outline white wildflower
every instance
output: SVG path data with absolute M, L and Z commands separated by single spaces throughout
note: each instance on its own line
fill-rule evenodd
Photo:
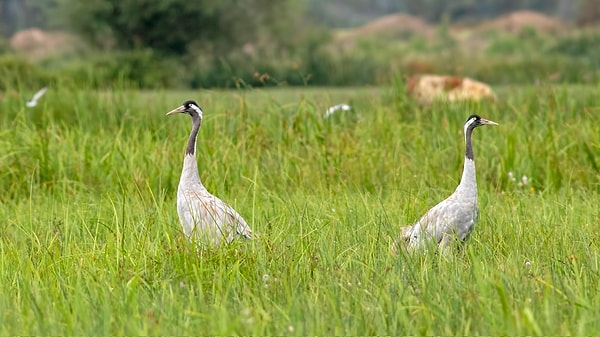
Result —
M 254 323 L 254 317 L 252 317 L 252 313 L 250 309 L 248 308 L 244 308 L 241 313 L 242 318 L 241 319 L 242 323 L 248 325 L 250 325 Z

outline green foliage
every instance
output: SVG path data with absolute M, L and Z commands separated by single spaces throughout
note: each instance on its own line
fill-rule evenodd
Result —
M 543 46 L 551 43 L 548 38 L 543 38 L 536 33 L 535 29 L 530 27 L 525 29 L 519 35 L 496 33 L 488 33 L 486 37 L 489 42 L 486 51 L 486 55 L 517 55 L 521 56 L 536 55 L 545 47 Z
M 93 115 L 69 109 L 62 93 L 47 103 L 44 113 L 60 110 L 44 121 L 49 141 L 45 151 L 54 169 L 42 185 L 30 180 L 21 194 L 34 203 L 36 212 L 28 211 L 27 202 L 14 204 L 23 217 L 4 209 L 15 229 L 3 231 L 3 259 L 14 259 L 2 281 L 10 281 L 11 270 L 18 273 L 8 296 L 13 307 L 2 319 L 35 332 L 175 333 L 230 334 L 319 333 L 392 334 L 396 331 L 411 333 L 571 333 L 577 329 L 595 329 L 586 321 L 598 300 L 593 279 L 595 245 L 590 253 L 576 246 L 593 227 L 584 225 L 593 218 L 594 195 L 586 195 L 587 185 L 573 181 L 575 194 L 561 195 L 549 191 L 531 195 L 526 191 L 481 187 L 486 206 L 494 205 L 465 256 L 447 262 L 430 257 L 410 261 L 404 256 L 395 262 L 386 252 L 385 234 L 392 234 L 393 220 L 410 221 L 426 204 L 451 190 L 452 184 L 434 174 L 443 170 L 455 178 L 460 167 L 460 128 L 424 129 L 425 125 L 460 124 L 459 108 L 444 106 L 421 110 L 412 105 L 396 117 L 375 97 L 363 91 L 314 94 L 306 91 L 304 100 L 287 92 L 222 93 L 201 95 L 201 100 L 213 106 L 201 133 L 203 176 L 212 189 L 230 196 L 241 196 L 236 205 L 246 214 L 255 214 L 265 239 L 255 245 L 230 247 L 198 257 L 179 235 L 172 202 L 180 153 L 169 146 L 186 139 L 188 120 L 170 121 L 180 126 L 171 138 L 161 112 L 153 117 L 142 109 L 150 104 L 171 108 L 163 101 L 132 93 L 114 94 L 101 101 L 92 93 L 79 93 L 77 103 L 105 113 L 101 126 L 88 131 L 86 124 L 97 121 Z M 524 153 L 523 141 L 531 131 L 507 126 L 475 135 L 481 181 L 494 182 L 495 173 L 506 169 L 483 150 L 489 148 L 504 157 L 502 138 L 513 139 L 513 153 Z M 326 124 L 315 116 L 332 101 L 354 96 L 364 112 L 360 124 Z M 583 223 L 581 231 L 549 242 L 528 241 L 567 227 L 572 221 Z M 511 102 L 524 109 L 539 108 L 533 91 L 512 97 Z M 525 120 L 521 111 L 507 111 L 499 121 L 516 124 Z M 24 119 L 16 134 L 31 135 L 27 120 L 38 115 L 17 115 Z M 445 185 L 431 192 L 418 182 L 431 177 L 430 186 Z M 585 211 L 555 207 L 562 202 L 578 205 Z M 433 149 L 436 154 L 426 164 L 417 160 Z M 77 163 L 86 165 L 76 172 L 59 171 Z M 93 319 L 77 308 L 83 306 L 95 308 Z M 586 93 L 577 104 L 597 104 Z M 497 237 L 504 238 L 496 248 L 485 243 Z M 447 155 L 453 158 L 451 168 L 438 160 Z M 592 145 L 598 138 L 591 133 L 582 138 Z M 176 102 L 189 94 L 179 93 L 169 97 Z M 415 197 L 420 207 L 392 207 L 410 204 Z M 394 185 L 413 192 L 403 197 Z M 563 316 L 573 302 L 579 309 Z M 525 258 L 533 262 L 531 270 L 523 266 Z M 412 180 L 412 171 L 426 178 Z M 548 226 L 536 225 L 536 216 Z M 524 233 L 516 224 L 529 228 Z M 64 117 L 76 115 L 69 123 Z M 140 160 L 154 165 L 138 165 Z M 8 323 L 4 332 L 13 331 Z
M 0 55 L 6 54 L 10 52 L 10 45 L 9 40 L 2 37 L 0 37 Z
M 549 48 L 549 52 L 561 54 L 570 57 L 580 60 L 589 62 L 593 64 L 595 68 L 600 69 L 600 32 L 594 30 L 589 31 L 584 31 L 573 34 L 567 35 L 558 39 L 553 46 Z
M 224 53 L 215 53 L 213 49 L 200 53 L 193 52 L 211 46 L 197 41 L 190 45 L 190 53 L 183 55 L 167 55 L 157 50 L 149 48 L 126 50 L 84 50 L 72 55 L 58 55 L 35 64 L 12 55 L 3 56 L 0 61 L 4 63 L 2 85 L 5 90 L 18 90 L 19 86 L 36 87 L 57 81 L 75 88 L 88 85 L 94 88 L 124 87 L 153 89 L 164 88 L 205 88 L 224 87 L 228 88 L 297 85 L 313 85 L 318 86 L 389 85 L 397 75 L 404 76 L 425 73 L 435 73 L 472 77 L 493 85 L 543 83 L 596 83 L 600 78 L 600 54 L 597 31 L 592 30 L 552 37 L 526 29 L 519 36 L 500 32 L 484 32 L 479 36 L 471 36 L 472 41 L 486 41 L 477 49 L 470 49 L 468 44 L 451 34 L 442 26 L 435 37 L 428 38 L 416 36 L 392 40 L 388 37 L 354 37 L 350 43 L 342 42 L 321 26 L 295 32 L 295 39 L 283 40 L 267 38 Z M 291 26 L 278 29 L 286 37 Z M 20 84 L 18 78 L 26 82 Z
M 323 88 L 178 92 L 106 90 L 92 91 L 59 86 L 52 88 L 34 109 L 24 108 L 24 99 L 8 96 L 0 102 L 0 218 L 0 334 L 212 335 L 590 335 L 598 331 L 600 253 L 597 241 L 600 194 L 600 124 L 598 86 L 512 86 L 499 90 L 499 103 L 479 103 L 419 105 L 407 98 L 401 81 L 397 87 L 344 89 Z M 474 141 L 482 216 L 466 249 L 446 258 L 433 254 L 391 256 L 387 248 L 401 226 L 415 221 L 424 211 L 452 192 L 459 180 L 464 152 L 462 123 L 471 112 L 499 122 L 501 126 L 476 129 Z M 258 240 L 200 252 L 183 237 L 175 209 L 175 197 L 190 120 L 184 116 L 164 116 L 165 112 L 189 98 L 199 101 L 206 113 L 198 141 L 198 157 L 202 180 L 209 190 L 233 205 L 262 237 Z M 324 109 L 339 102 L 349 102 L 355 110 L 322 120 Z M 508 177 L 511 171 L 520 182 L 525 174 L 530 181 L 522 186 Z
M 76 83 L 85 83 L 93 88 L 108 88 L 115 85 L 122 87 L 147 88 L 151 89 L 168 87 L 175 88 L 187 86 L 185 71 L 175 58 L 158 57 L 151 49 L 124 52 L 118 52 L 100 53 L 96 55 L 91 55 L 84 61 L 71 64 L 64 68 L 63 72 Z
M 133 0 L 96 0 L 84 3 L 76 0 L 61 0 L 60 4 L 68 25 L 75 31 L 81 34 L 97 45 L 104 46 L 114 43 L 119 48 L 127 49 L 150 48 L 159 52 L 181 55 L 187 53 L 224 52 L 240 47 L 245 43 L 256 40 L 264 29 L 268 30 L 287 19 L 281 15 L 289 12 L 291 1 L 254 0 L 241 2 L 230 0 L 223 1 L 219 0 L 188 1 L 182 0 L 141 1 Z M 197 50 L 187 50 L 195 44 L 203 47 Z M 275 32 L 271 32 L 270 36 L 276 36 Z
M 471 76 L 488 83 L 503 84 L 512 84 L 516 83 L 525 84 L 534 82 L 539 83 L 550 83 L 554 82 L 563 83 L 576 83 L 597 82 L 600 78 L 594 71 L 594 66 L 588 63 L 560 56 L 544 57 L 539 56 L 531 57 L 503 57 L 490 57 L 472 62 L 472 67 L 467 67 L 463 62 L 459 74 Z
M 93 43 L 91 50 L 79 50 L 71 55 L 60 54 L 35 64 L 9 56 L 4 59 L 2 86 L 5 90 L 19 90 L 20 86 L 29 88 L 56 82 L 75 88 L 86 86 L 93 88 L 177 88 L 252 87 L 294 85 L 337 85 L 342 86 L 365 85 L 390 85 L 395 77 L 430 72 L 473 77 L 493 85 L 555 82 L 560 83 L 593 83 L 598 81 L 600 68 L 597 35 L 594 31 L 551 37 L 528 27 L 516 35 L 499 32 L 470 32 L 466 34 L 454 34 L 449 28 L 452 17 L 461 10 L 478 7 L 467 1 L 439 7 L 440 12 L 429 14 L 445 18 L 433 38 L 406 33 L 382 37 L 353 35 L 346 40 L 306 19 L 305 13 L 317 7 L 323 9 L 332 4 L 342 6 L 334 1 L 328 4 L 302 3 L 295 0 L 278 1 L 256 0 L 245 2 L 208 0 L 191 2 L 182 0 L 138 1 L 95 0 L 88 2 L 67 0 L 45 0 L 42 7 L 48 11 L 56 5 L 52 17 L 63 19 L 62 28 L 71 28 Z M 428 10 L 436 4 L 430 1 L 393 3 L 383 1 L 374 7 L 392 9 Z M 365 11 L 374 4 L 353 1 L 346 4 Z M 516 7 L 514 2 L 495 9 L 503 11 Z M 542 4 L 535 1 L 526 5 L 537 7 Z
M 21 87 L 40 88 L 47 85 L 51 82 L 55 80 L 55 75 L 39 66 L 31 63 L 22 58 L 9 54 L 0 55 L 0 90 L 17 90 Z

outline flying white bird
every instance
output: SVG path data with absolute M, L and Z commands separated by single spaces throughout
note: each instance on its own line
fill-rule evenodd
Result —
M 27 107 L 31 108 L 36 106 L 39 99 L 47 92 L 48 88 L 46 87 L 44 87 L 37 92 L 30 101 L 29 100 L 26 104 Z
M 418 250 L 425 247 L 428 242 L 433 242 L 445 253 L 448 249 L 451 242 L 457 240 L 463 242 L 467 240 L 478 219 L 479 212 L 477 198 L 477 187 L 474 157 L 471 140 L 472 133 L 475 128 L 485 125 L 499 125 L 495 122 L 482 118 L 477 115 L 470 115 L 464 125 L 464 132 L 466 149 L 463 172 L 460 183 L 452 195 L 429 210 L 416 224 L 403 228 L 399 238 L 393 243 L 392 251 L 396 253 L 400 245 L 404 245 L 409 250 Z
M 329 107 L 326 111 L 324 115 L 325 120 L 326 119 L 332 115 L 333 115 L 333 113 L 339 110 L 346 111 L 353 109 L 347 104 L 342 103 L 343 104 L 339 104 Z
M 186 146 L 182 172 L 177 193 L 177 208 L 180 221 L 186 236 L 204 246 L 209 245 L 218 246 L 222 243 L 229 243 L 238 238 L 253 239 L 253 232 L 244 219 L 229 205 L 207 191 L 200 180 L 196 158 L 196 140 L 203 118 L 203 111 L 195 101 L 188 100 L 181 106 L 167 113 L 169 115 L 181 113 L 191 116 L 192 122 L 192 130 Z

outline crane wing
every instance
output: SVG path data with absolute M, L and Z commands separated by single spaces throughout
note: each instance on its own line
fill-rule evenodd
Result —
M 185 232 L 188 237 L 193 236 L 203 240 L 208 239 L 218 245 L 224 240 L 227 243 L 240 236 L 249 239 L 253 236 L 252 231 L 244 219 L 230 206 L 215 196 L 205 190 L 201 191 L 196 191 L 192 189 L 188 189 L 183 192 L 183 198 L 178 198 L 178 212 Z
M 478 216 L 478 212 L 477 205 L 472 203 L 462 203 L 455 199 L 451 197 L 441 202 L 428 211 L 412 228 L 410 232 L 408 241 L 410 247 L 415 248 L 420 247 L 428 241 L 432 241 L 440 245 L 445 245 L 452 238 L 456 237 L 461 240 L 466 239 L 472 230 Z

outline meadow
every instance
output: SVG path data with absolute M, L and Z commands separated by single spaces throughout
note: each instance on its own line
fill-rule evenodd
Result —
M 89 90 L 52 87 L 36 108 L 25 108 L 29 92 L 0 99 L 0 335 L 124 334 L 131 335 L 333 335 L 592 335 L 600 331 L 600 100 L 596 85 L 499 86 L 497 102 L 418 105 L 405 96 L 401 82 L 388 87 L 330 88 L 289 88 L 181 91 Z M 198 158 L 202 181 L 212 193 L 234 206 L 261 238 L 200 252 L 183 236 L 175 207 L 176 191 L 191 120 L 185 116 L 164 116 L 187 99 L 197 100 L 206 114 L 198 139 Z M 480 219 L 466 248 L 452 255 L 389 253 L 389 246 L 401 227 L 414 222 L 428 209 L 452 193 L 460 178 L 464 154 L 462 124 L 474 112 L 501 125 L 476 129 L 473 138 L 479 190 Z M 321 118 L 328 105 L 349 102 L 355 110 Z

